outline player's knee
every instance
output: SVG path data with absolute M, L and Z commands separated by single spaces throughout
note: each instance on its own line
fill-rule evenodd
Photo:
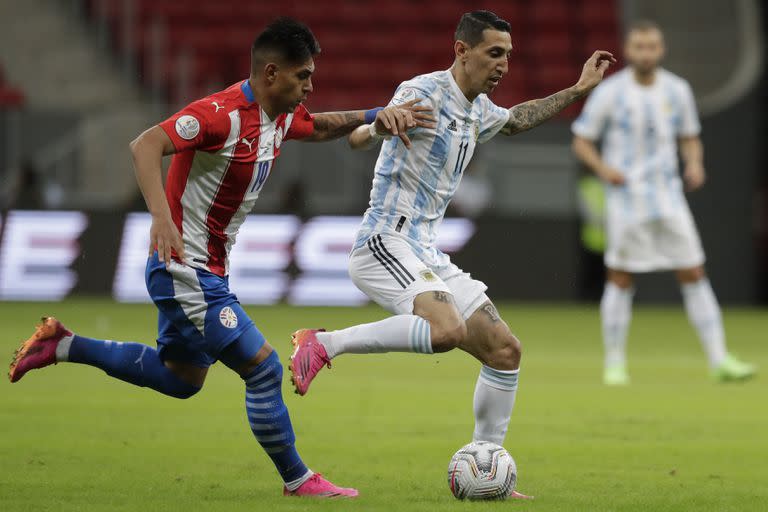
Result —
M 467 337 L 467 328 L 466 324 L 463 320 L 459 319 L 453 322 L 431 323 L 431 336 L 433 352 L 446 352 L 461 345 Z
M 609 270 L 607 280 L 612 283 L 616 286 L 622 289 L 628 289 L 632 287 L 633 283 L 633 278 L 631 273 Z
M 167 394 L 175 398 L 182 399 L 186 399 L 190 398 L 199 392 L 203 388 L 184 382 L 180 382 L 174 386 Z
M 699 266 L 694 268 L 682 269 L 676 272 L 678 281 L 683 284 L 696 282 L 704 278 L 706 274 L 703 266 Z
M 491 366 L 496 369 L 503 370 L 513 370 L 519 368 L 522 354 L 522 349 L 521 342 L 512 333 L 507 331 L 494 336 L 494 349 L 492 357 Z

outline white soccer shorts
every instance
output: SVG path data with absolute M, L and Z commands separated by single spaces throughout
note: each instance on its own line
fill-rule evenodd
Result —
M 452 263 L 439 267 L 430 267 L 417 256 L 407 241 L 399 237 L 383 234 L 378 234 L 371 237 L 364 246 L 352 252 L 349 265 L 349 273 L 355 285 L 371 299 L 387 310 L 395 314 L 412 314 L 415 297 L 422 293 L 430 291 L 442 291 L 452 294 L 458 309 L 464 319 L 468 319 L 477 309 L 489 299 L 485 293 L 487 287 L 483 282 L 476 280 Z
M 689 209 L 684 207 L 677 215 L 631 224 L 624 224 L 608 219 L 608 246 L 605 255 L 605 263 L 608 268 L 634 273 L 638 273 L 692 268 L 704 264 L 705 257 L 697 229 Z

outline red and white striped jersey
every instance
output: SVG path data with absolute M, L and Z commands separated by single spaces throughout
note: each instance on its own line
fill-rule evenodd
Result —
M 159 125 L 171 139 L 177 151 L 172 160 L 166 183 L 166 193 L 173 219 L 183 238 L 187 264 L 223 276 L 228 274 L 228 256 L 240 226 L 251 209 L 270 173 L 275 159 L 279 156 L 282 141 L 303 138 L 313 134 L 313 118 L 303 105 L 299 105 L 292 114 L 282 114 L 272 121 L 254 99 L 248 79 L 219 92 L 192 103 Z

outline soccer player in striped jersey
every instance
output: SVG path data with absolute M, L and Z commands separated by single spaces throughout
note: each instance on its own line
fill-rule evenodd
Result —
M 536 127 L 588 93 L 600 80 L 613 59 L 609 52 L 597 51 L 589 58 L 576 85 L 543 99 L 533 100 L 507 109 L 495 105 L 488 97 L 508 70 L 508 59 L 512 49 L 510 24 L 488 11 L 475 11 L 462 16 L 455 34 L 455 61 L 450 69 L 418 76 L 399 85 L 390 105 L 402 104 L 418 98 L 437 115 L 437 127 L 413 129 L 410 152 L 394 138 L 383 142 L 376 165 L 369 205 L 350 256 L 349 272 L 356 285 L 380 305 L 396 315 L 382 321 L 331 332 L 304 329 L 294 335 L 295 350 L 290 364 L 297 393 L 304 395 L 320 369 L 340 354 L 398 351 L 428 354 L 462 348 L 482 363 L 474 394 L 475 439 L 503 444 L 517 391 L 521 346 L 485 292 L 488 287 L 451 263 L 449 257 L 437 249 L 435 242 L 441 220 L 478 143 L 486 142 L 498 133 L 512 135 Z M 371 126 L 361 126 L 350 135 L 350 144 L 356 148 L 372 147 L 381 138 Z
M 626 339 L 631 316 L 634 273 L 674 270 L 679 281 L 686 310 L 707 354 L 712 375 L 722 381 L 749 378 L 756 371 L 727 352 L 720 309 L 703 267 L 705 258 L 695 224 L 686 200 L 678 168 L 678 151 L 684 163 L 683 178 L 689 190 L 695 190 L 703 185 L 705 178 L 699 120 L 692 91 L 687 81 L 660 67 L 664 52 L 663 35 L 658 26 L 649 21 L 639 21 L 629 28 L 625 43 L 625 56 L 629 66 L 604 81 L 590 96 L 580 116 L 573 124 L 573 148 L 578 158 L 606 183 L 607 227 L 607 249 L 605 256 L 607 279 L 600 307 L 605 351 L 604 382 L 609 385 L 623 385 L 630 382 L 626 366 Z M 595 144 L 600 138 L 603 142 L 601 155 Z
M 341 137 L 367 122 L 373 122 L 379 132 L 398 135 L 403 142 L 410 144 L 405 129 L 418 125 L 431 126 L 425 107 L 376 109 L 311 115 L 301 103 L 312 90 L 313 56 L 321 50 L 308 27 L 284 17 L 271 24 L 253 43 L 251 77 L 208 97 L 195 101 L 167 120 L 141 134 L 131 145 L 137 179 L 152 216 L 150 253 L 146 269 L 146 283 L 150 295 L 159 310 L 157 350 L 145 344 L 93 339 L 71 333 L 54 317 L 48 317 L 16 353 L 9 372 L 10 381 L 17 382 L 27 371 L 64 361 L 96 366 L 115 378 L 178 398 L 190 398 L 202 388 L 209 366 L 220 360 L 244 379 L 247 419 L 257 440 L 274 463 L 285 485 L 283 494 L 314 497 L 357 496 L 357 490 L 338 487 L 307 468 L 297 452 L 290 418 L 281 394 L 282 366 L 275 351 L 266 341 L 228 288 L 228 255 L 239 228 L 260 193 L 285 140 L 323 141 Z M 174 153 L 165 189 L 161 180 L 161 159 Z

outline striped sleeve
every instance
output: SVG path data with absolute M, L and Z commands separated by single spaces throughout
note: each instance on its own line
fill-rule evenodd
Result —
M 299 139 L 305 138 L 312 135 L 314 131 L 314 117 L 309 112 L 303 104 L 299 104 L 295 110 L 289 127 L 284 140 Z
M 700 134 L 701 126 L 693 92 L 688 82 L 683 81 L 682 86 L 681 124 L 678 135 L 684 137 L 694 137 Z
M 483 115 L 480 121 L 480 132 L 477 139 L 478 143 L 485 143 L 498 133 L 508 122 L 510 114 L 509 109 L 503 108 L 496 105 L 489 99 L 484 96 L 484 100 Z
M 594 141 L 600 139 L 607 125 L 609 119 L 611 104 L 608 88 L 606 84 L 600 84 L 589 96 L 580 114 L 572 124 L 571 129 L 573 134 L 586 139 Z
M 215 150 L 220 148 L 225 141 L 229 132 L 230 124 L 229 116 L 224 112 L 216 114 L 207 99 L 202 99 L 192 103 L 159 124 L 160 128 L 169 136 L 177 152 L 195 149 L 204 150 Z

